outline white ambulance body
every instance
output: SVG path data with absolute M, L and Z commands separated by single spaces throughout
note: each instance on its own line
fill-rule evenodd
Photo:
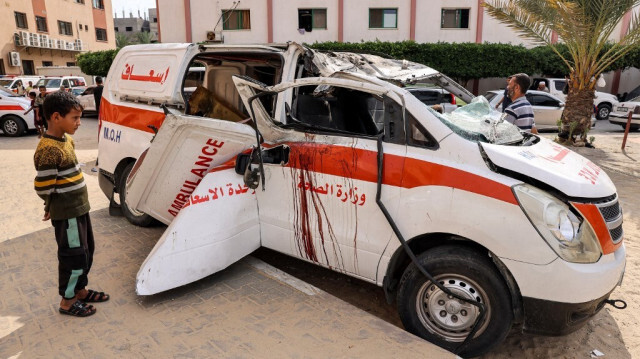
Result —
M 124 183 L 126 207 L 137 214 L 147 213 L 169 226 L 141 267 L 137 279 L 137 293 L 146 296 L 184 285 L 220 271 L 262 246 L 380 285 L 396 304 L 403 323 L 409 331 L 462 355 L 478 356 L 502 341 L 513 326 L 529 332 L 557 335 L 575 331 L 604 306 L 614 288 L 621 283 L 625 264 L 621 213 L 614 184 L 599 167 L 574 152 L 535 135 L 520 133 L 517 128 L 498 119 L 482 97 L 448 115 L 439 115 L 396 84 L 433 83 L 463 98 L 471 96 L 464 89 L 433 69 L 418 64 L 350 53 L 317 53 L 294 44 L 287 49 L 260 48 L 266 55 L 264 73 L 272 65 L 282 70 L 281 78 L 266 76 L 240 68 L 225 73 L 233 82 L 240 108 L 252 118 L 254 125 L 188 115 L 168 106 L 166 115 L 148 103 L 186 104 L 177 78 L 183 77 L 192 57 L 197 56 L 211 71 L 234 58 L 238 66 L 259 60 L 232 48 L 212 54 L 183 45 L 162 45 L 165 55 L 173 52 L 182 65 L 154 60 L 152 50 L 123 48 L 111 69 L 103 100 L 110 104 L 101 113 L 100 170 L 112 176 L 123 168 L 122 158 L 141 159 L 128 163 Z M 156 135 L 144 128 L 148 122 L 160 128 Z M 163 90 L 161 77 L 174 86 Z M 281 64 L 273 60 L 273 53 L 285 59 Z M 422 270 L 435 279 L 429 282 Z

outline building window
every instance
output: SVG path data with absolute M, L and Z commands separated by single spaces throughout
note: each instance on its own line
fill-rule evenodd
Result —
M 310 31 L 313 29 L 327 29 L 327 16 L 326 9 L 298 9 L 298 29 L 303 29 L 306 31 Z
M 46 19 L 45 17 L 36 16 L 36 23 L 37 31 L 42 32 L 48 32 L 47 24 Z
M 42 66 L 45 67 L 49 67 L 53 66 L 53 62 L 51 61 L 42 61 Z
M 133 31 L 133 27 L 127 27 L 124 29 L 128 32 L 129 32 Z
M 250 10 L 223 10 L 224 21 L 223 24 L 223 30 L 230 30 L 251 29 L 250 22 Z
M 28 29 L 27 18 L 25 13 L 18 12 L 14 12 L 16 27 L 26 29 Z
M 397 9 L 369 9 L 369 28 L 397 28 Z
M 58 23 L 59 29 L 59 33 L 62 35 L 73 35 L 72 25 L 70 22 L 60 21 L 59 19 Z
M 114 27 L 114 31 L 117 32 L 119 31 L 119 28 L 118 27 Z
M 107 41 L 107 34 L 106 29 L 96 28 L 96 39 L 99 41 Z
M 454 28 L 469 29 L 469 15 L 470 9 L 442 9 L 441 14 L 441 28 Z
M 76 66 L 76 63 L 74 62 L 67 62 L 66 65 L 67 67 L 71 67 Z
M 157 23 L 158 22 L 156 17 L 154 17 L 153 20 L 154 23 Z
M 74 0 L 76 4 L 77 3 L 80 4 L 84 4 L 85 3 L 84 0 Z
M 104 9 L 104 4 L 103 0 L 92 0 L 93 7 L 97 9 Z
M 85 25 L 85 31 L 88 31 L 88 25 Z

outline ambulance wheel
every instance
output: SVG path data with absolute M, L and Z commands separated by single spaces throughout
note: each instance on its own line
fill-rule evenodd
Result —
M 468 248 L 455 246 L 441 246 L 419 255 L 418 260 L 428 273 L 452 292 L 460 296 L 483 304 L 485 309 L 484 317 L 480 321 L 473 339 L 457 354 L 464 357 L 474 357 L 486 353 L 496 345 L 502 342 L 511 328 L 513 316 L 510 293 L 501 276 L 488 258 Z M 456 351 L 471 331 L 480 315 L 479 307 L 457 299 L 447 294 L 429 281 L 412 262 L 403 274 L 397 295 L 398 311 L 404 326 L 408 331 L 450 351 Z
M 126 202 L 126 180 L 134 165 L 134 161 L 126 166 L 119 177 L 118 184 L 118 190 L 121 208 L 123 214 L 128 221 L 133 224 L 137 226 L 143 227 L 147 227 L 151 225 L 154 221 L 153 217 L 129 207 Z
M 15 137 L 22 135 L 26 130 L 26 126 L 22 119 L 16 116 L 11 115 L 5 117 L 2 121 L 2 129 L 6 136 Z

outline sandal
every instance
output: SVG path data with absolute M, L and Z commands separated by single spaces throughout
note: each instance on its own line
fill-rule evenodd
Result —
M 89 289 L 87 295 L 84 299 L 78 298 L 81 301 L 87 303 L 104 302 L 109 300 L 110 296 L 109 295 L 104 293 L 105 292 L 99 292 Z
M 68 310 L 64 309 L 60 307 L 58 311 L 62 314 L 80 317 L 85 317 L 90 316 L 96 313 L 96 309 L 92 306 L 78 300 L 72 304 Z

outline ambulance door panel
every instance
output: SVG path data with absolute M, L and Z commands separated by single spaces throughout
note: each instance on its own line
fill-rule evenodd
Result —
M 146 153 L 140 156 L 127 181 L 127 204 L 131 207 L 148 214 L 166 224 L 173 220 L 209 170 L 234 158 L 238 154 L 255 143 L 255 132 L 249 125 L 198 117 L 169 114 L 166 118 Z
M 233 168 L 219 167 L 205 176 L 189 198 L 177 217 L 173 220 L 142 265 L 137 275 L 137 293 L 141 295 L 150 295 L 190 283 L 215 273 L 229 266 L 260 247 L 260 237 L 257 204 L 255 192 L 244 185 L 243 177 L 235 172 Z

